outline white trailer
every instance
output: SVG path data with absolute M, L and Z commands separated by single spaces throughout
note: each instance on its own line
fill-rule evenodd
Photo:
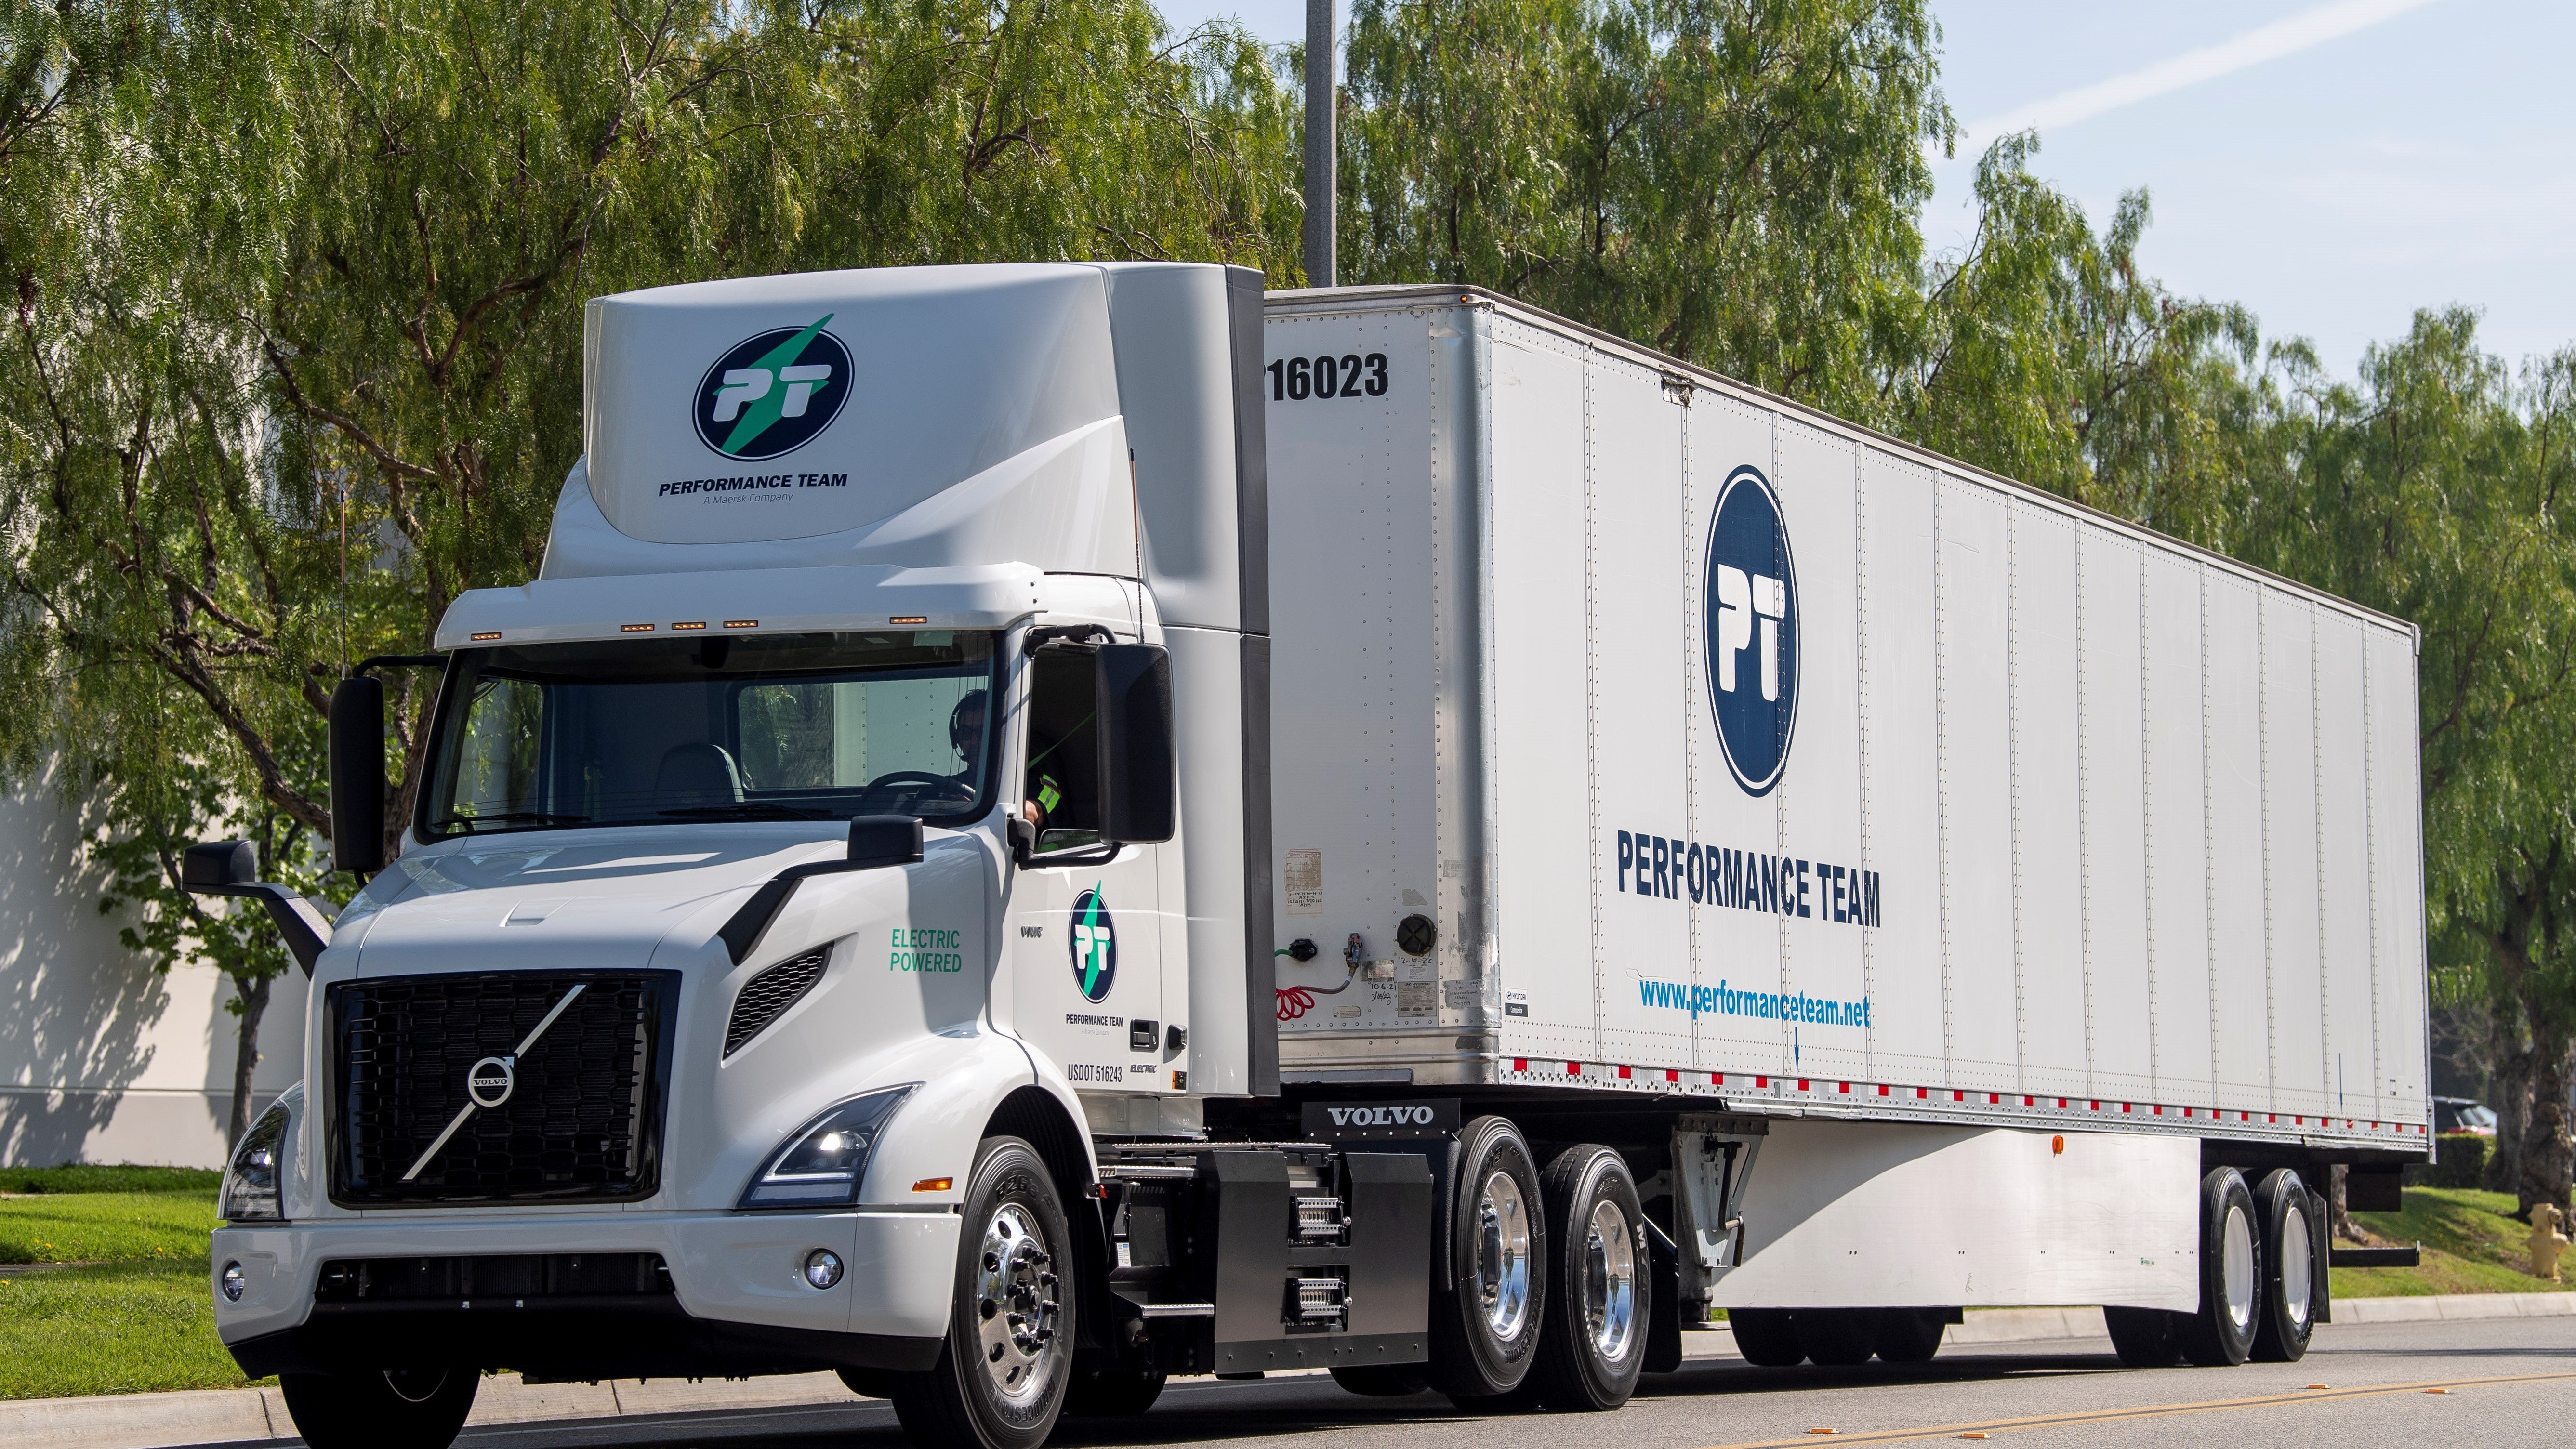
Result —
M 1139 1412 L 1172 1374 L 1325 1366 L 1350 1390 L 1604 1410 L 1680 1359 L 1680 1329 L 1719 1308 L 1756 1362 L 1921 1360 L 1966 1305 L 2103 1304 L 2125 1360 L 2296 1358 L 2328 1306 L 2319 1185 L 2344 1164 L 2356 1206 L 2385 1201 L 2428 1142 L 2411 629 L 1479 292 L 1429 288 L 1270 294 L 1239 269 L 1141 264 L 909 269 L 711 282 L 595 300 L 585 344 L 585 455 L 565 483 L 539 579 L 458 599 L 427 655 L 367 661 L 333 697 L 338 858 L 369 883 L 335 922 L 271 884 L 238 842 L 190 851 L 191 885 L 264 901 L 313 981 L 305 1079 L 240 1144 L 212 1251 L 217 1327 L 247 1372 L 276 1374 L 310 1443 L 446 1443 L 490 1368 L 549 1378 L 838 1370 L 925 1441 L 1035 1449 L 1063 1413 Z M 381 860 L 384 731 L 377 669 L 443 669 L 423 788 L 395 859 Z

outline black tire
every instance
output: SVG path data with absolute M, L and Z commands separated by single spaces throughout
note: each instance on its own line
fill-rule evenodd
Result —
M 1539 1402 L 1556 1412 L 1591 1412 L 1616 1409 L 1632 1395 L 1645 1362 L 1652 1315 L 1652 1254 L 1633 1178 L 1621 1155 L 1608 1147 L 1585 1143 L 1560 1152 L 1541 1178 L 1550 1247 L 1545 1319 L 1529 1381 Z
M 480 1374 L 470 1368 L 433 1368 L 345 1374 L 281 1374 L 280 1392 L 300 1434 L 311 1449 L 448 1449 L 463 1425 L 478 1391 Z
M 903 1374 L 890 1386 L 897 1417 L 916 1445 L 986 1449 L 1037 1449 L 1053 1431 L 1071 1378 L 1072 1326 L 1078 1320 L 1070 1258 L 1073 1240 L 1056 1186 L 1036 1149 L 1017 1137 L 992 1137 L 981 1142 L 964 1197 L 963 1226 L 949 1329 L 935 1365 L 925 1372 Z
M 1820 1366 L 1851 1366 L 1865 1363 L 1876 1353 L 1880 1314 L 1868 1309 L 1799 1309 L 1793 1313 L 1793 1326 L 1808 1358 Z
M 1062 1414 L 1069 1417 L 1132 1417 L 1148 1412 L 1164 1390 L 1167 1374 L 1161 1369 L 1114 1369 L 1093 1371 L 1075 1370 L 1068 1385 Z
M 2296 1362 L 2307 1352 L 2315 1320 L 2315 1249 L 2321 1225 L 2312 1217 L 2313 1200 L 2297 1172 L 2283 1167 L 2264 1176 L 2252 1194 L 2262 1236 L 2262 1268 L 2256 1327 L 2250 1358 L 2265 1362 Z
M 1880 1310 L 1875 1350 L 1879 1358 L 1891 1364 L 1917 1364 L 1931 1361 L 1936 1356 L 1946 1331 L 1948 1314 L 1942 1309 L 1916 1308 Z
M 2177 1364 L 2183 1355 L 2177 1332 L 2183 1315 L 2154 1309 L 2106 1306 L 2102 1311 L 2115 1351 L 2123 1365 L 2138 1368 L 2165 1368 Z
M 2201 1183 L 2200 1310 L 2184 1318 L 2176 1334 L 2184 1356 L 2203 1368 L 2243 1364 L 2251 1352 L 2260 1313 L 2263 1246 L 2252 1197 L 2241 1175 L 2233 1167 L 2212 1168 Z
M 1418 1364 L 1378 1365 L 1336 1366 L 1330 1369 L 1331 1376 L 1340 1387 L 1351 1393 L 1372 1397 L 1401 1397 L 1423 1392 L 1429 1388 L 1426 1366 Z
M 1727 1316 L 1728 1327 L 1739 1351 L 1747 1362 L 1765 1367 L 1792 1367 L 1804 1361 L 1807 1356 L 1791 1311 L 1780 1309 L 1730 1309 Z
M 1451 1225 L 1453 1289 L 1435 1292 L 1430 1317 L 1430 1385 L 1453 1398 L 1482 1400 L 1502 1396 L 1519 1387 L 1536 1358 L 1546 1303 L 1546 1215 L 1534 1160 L 1523 1136 L 1507 1119 L 1485 1115 L 1468 1122 L 1460 1132 L 1456 1154 L 1460 1166 Z

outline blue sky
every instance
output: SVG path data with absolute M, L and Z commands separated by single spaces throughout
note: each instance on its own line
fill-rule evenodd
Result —
M 1943 88 L 1976 147 L 1994 130 L 2036 124 L 2043 144 L 2034 168 L 2079 201 L 2099 224 L 2125 189 L 2148 188 L 2156 217 L 2141 253 L 2147 269 L 2182 294 L 2239 300 L 2258 314 L 2268 335 L 2309 337 L 2330 369 L 2349 375 L 2369 341 L 2401 334 L 2415 308 L 2461 302 L 2481 309 L 2486 347 L 2514 361 L 2576 342 L 2576 114 L 2567 67 L 2576 53 L 2576 4 L 2546 0 L 2186 0 L 2112 4 L 2051 0 L 1933 0 L 1943 32 Z M 1304 0 L 1163 0 L 1175 24 L 1228 13 L 1276 42 L 1303 37 Z M 1964 247 L 1975 219 L 1967 198 L 1974 156 L 1969 148 L 1936 168 L 1941 191 L 1924 216 L 1926 240 L 1938 250 Z

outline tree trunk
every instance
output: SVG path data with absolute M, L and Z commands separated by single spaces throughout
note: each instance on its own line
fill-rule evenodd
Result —
M 232 977 L 241 1009 L 239 1013 L 233 1087 L 227 1145 L 237 1144 L 252 1123 L 252 1092 L 259 1055 L 257 1044 L 260 1024 L 270 997 L 272 978 L 264 976 L 248 979 L 238 975 Z
M 2338 1163 L 2329 1169 L 2329 1190 L 2326 1195 L 2329 1206 L 2329 1240 L 2338 1239 L 2358 1243 L 2367 1243 L 2372 1241 L 2351 1218 L 2347 1205 L 2347 1167 Z
M 2569 1210 L 2571 1181 L 2576 1181 L 2576 1140 L 2570 1133 L 2570 1041 L 2564 1029 L 2544 1026 L 2535 1028 L 2530 1071 L 2530 1101 L 2522 1141 L 2517 1182 L 2517 1218 L 2528 1222 L 2535 1203 L 2551 1202 L 2564 1214 Z
M 2517 1012 L 2502 1006 L 2493 1008 L 2493 1100 L 2488 1104 L 2498 1116 L 2495 1139 L 2484 1174 L 2484 1186 L 2493 1192 L 2519 1192 L 2522 1150 L 2531 1099 L 2533 1054 L 2522 1045 Z

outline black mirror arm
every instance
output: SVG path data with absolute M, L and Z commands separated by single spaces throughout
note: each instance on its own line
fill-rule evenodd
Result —
M 225 886 L 187 886 L 191 893 L 252 898 L 263 903 L 292 956 L 309 979 L 321 953 L 328 945 L 333 927 L 309 899 L 287 886 L 267 882 L 247 882 Z

